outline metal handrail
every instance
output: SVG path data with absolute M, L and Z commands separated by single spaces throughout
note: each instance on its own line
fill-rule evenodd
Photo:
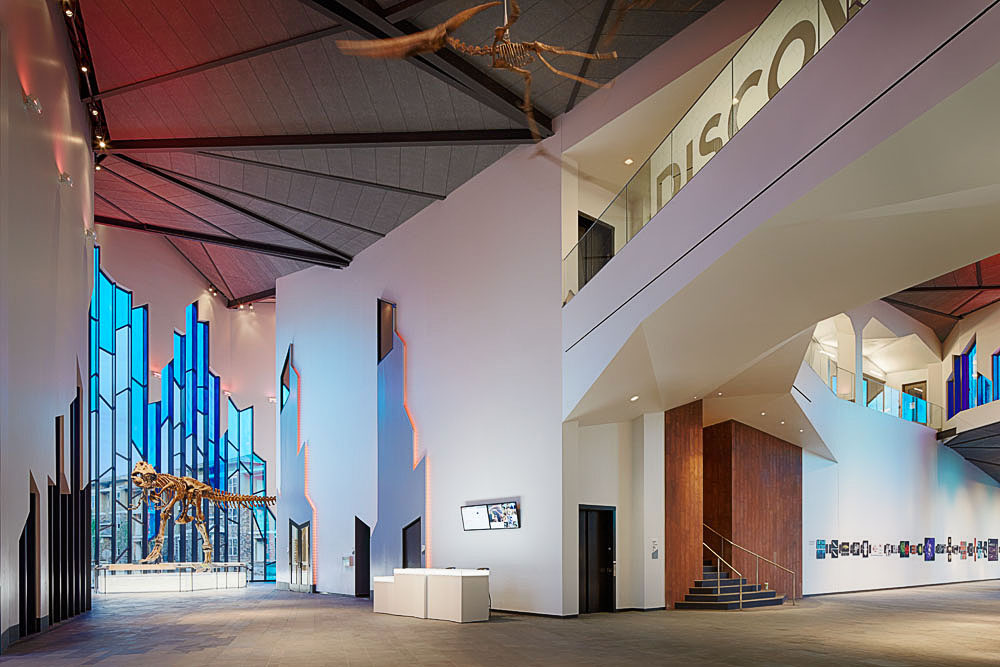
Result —
M 703 527 L 712 532 L 719 537 L 725 542 L 753 556 L 757 559 L 756 566 L 755 583 L 759 588 L 759 561 L 762 560 L 780 569 L 792 574 L 792 605 L 795 606 L 797 576 L 795 571 L 777 563 L 745 547 L 734 542 L 717 531 L 707 524 L 703 522 Z M 715 553 L 711 548 L 704 545 L 713 553 Z
M 733 573 L 737 574 L 739 601 L 739 610 L 743 611 L 743 597 L 744 577 L 733 565 L 729 563 L 721 556 L 717 553 L 703 541 L 703 547 L 707 549 L 717 558 L 716 587 L 716 594 L 721 596 L 721 577 L 722 571 L 721 564 L 725 564 Z

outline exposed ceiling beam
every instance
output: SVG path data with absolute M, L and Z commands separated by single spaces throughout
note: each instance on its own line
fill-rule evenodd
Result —
M 587 50 L 587 54 L 596 52 L 600 38 L 603 33 L 607 20 L 615 3 L 615 0 L 605 0 L 605 2 Z M 579 80 L 575 82 L 565 110 L 567 113 L 574 107 L 580 91 L 582 84 Z M 579 77 L 586 78 L 590 63 L 593 62 L 588 58 L 584 58 L 580 68 Z
M 235 235 L 181 206 L 167 198 L 139 184 L 109 167 L 103 166 L 102 171 L 136 188 L 155 199 L 196 220 L 203 224 L 227 235 L 235 238 Z M 127 215 L 135 217 L 115 204 L 110 204 Z M 101 197 L 106 201 L 110 202 L 105 197 Z
M 168 236 L 160 236 L 176 251 L 181 258 L 191 266 L 193 270 L 203 277 L 206 282 L 215 286 L 215 281 L 204 273 L 200 267 L 192 261 L 190 257 L 178 247 L 174 239 Z M 203 250 L 211 263 L 219 279 L 222 283 L 222 287 L 217 287 L 227 299 L 232 298 L 233 293 L 225 277 L 219 269 L 205 247 L 203 243 L 198 243 L 199 247 Z M 106 203 L 106 204 L 133 221 L 140 222 L 137 218 L 96 191 L 94 194 L 95 200 L 100 200 Z
M 229 64 L 256 57 L 334 35 L 346 31 L 347 27 L 338 25 L 260 47 L 171 72 L 116 87 L 84 98 L 84 102 L 90 103 L 101 99 L 105 99 L 209 70 Z
M 977 284 L 973 285 L 936 286 L 919 286 L 908 288 L 898 293 L 942 292 L 969 291 L 984 290 L 1000 290 L 1000 285 L 986 285 Z
M 273 298 L 276 294 L 276 288 L 272 288 L 237 298 L 229 299 L 226 307 L 235 308 L 241 305 L 261 300 L 267 298 Z
M 227 237 L 199 232 L 155 225 L 96 214 L 94 218 L 96 224 L 142 232 L 224 246 L 334 268 L 343 268 L 348 264 L 338 257 L 322 253 L 263 242 Z
M 289 173 L 312 177 L 343 183 L 386 190 L 403 194 L 439 200 L 444 200 L 446 195 L 432 193 L 348 177 L 335 175 L 271 163 L 252 160 L 198 150 L 199 155 L 240 164 L 282 171 Z
M 951 309 L 950 313 L 954 314 L 959 311 L 974 299 L 978 297 L 981 293 L 981 291 L 976 291 L 971 294 L 968 298 L 963 299 L 959 305 Z
M 1000 462 L 996 462 L 967 457 L 965 457 L 967 461 L 973 462 L 979 464 L 983 464 L 1000 467 Z
M 522 107 L 522 95 L 509 89 L 455 52 L 445 48 L 433 53 L 421 54 L 407 60 L 424 71 L 461 91 L 512 120 L 522 126 L 528 124 Z M 378 39 L 397 37 L 421 31 L 420 28 L 405 20 L 393 24 L 363 0 L 300 0 L 340 23 L 349 25 L 357 32 L 368 37 Z M 552 119 L 536 108 L 534 116 L 536 122 L 546 135 L 552 134 Z
M 480 145 L 512 145 L 533 143 L 530 131 L 526 129 L 486 129 L 474 130 L 322 134 L 171 138 L 157 139 L 121 139 L 109 143 L 106 152 L 117 153 L 132 151 L 169 151 L 254 150 L 300 148 L 369 147 L 402 147 Z
M 958 316 L 924 307 L 900 301 L 889 297 L 882 298 L 882 300 L 894 306 L 899 307 L 910 308 L 919 311 L 958 321 L 963 318 Z
M 267 226 L 285 233 L 299 240 L 318 248 L 332 255 L 340 257 L 347 264 L 353 259 L 351 255 L 312 237 L 300 231 L 266 217 L 188 183 L 157 168 L 124 155 L 120 155 L 116 157 L 150 174 L 226 208 L 257 221 Z
M 280 207 L 292 211 L 310 216 L 328 222 L 382 238 L 385 234 L 378 231 L 329 217 L 304 209 L 256 195 L 246 191 L 233 188 L 192 176 L 187 174 L 163 167 L 155 167 L 163 172 L 191 181 L 238 195 L 248 197 L 267 204 Z M 154 166 L 147 163 L 139 163 L 145 166 Z
M 435 5 L 440 4 L 446 0 L 402 0 L 395 4 L 384 9 L 381 14 L 384 18 L 393 23 L 413 17 Z

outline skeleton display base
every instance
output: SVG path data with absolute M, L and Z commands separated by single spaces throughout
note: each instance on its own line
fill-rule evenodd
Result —
M 94 568 L 94 589 L 98 594 L 117 593 L 172 592 L 183 592 L 246 587 L 249 577 L 249 568 L 246 563 L 228 562 L 183 562 L 179 563 L 144 563 L 102 565 Z

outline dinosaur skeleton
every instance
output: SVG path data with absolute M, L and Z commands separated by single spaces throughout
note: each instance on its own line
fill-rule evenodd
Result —
M 250 509 L 274 505 L 275 497 L 235 494 L 215 489 L 209 485 L 190 477 L 181 477 L 157 472 L 153 466 L 144 461 L 136 463 L 131 474 L 132 482 L 141 492 L 138 502 L 128 509 L 135 511 L 145 502 L 161 513 L 153 550 L 140 563 L 154 563 L 161 559 L 166 525 L 176 505 L 180 502 L 181 513 L 174 523 L 185 524 L 194 521 L 202 539 L 203 561 L 202 565 L 206 566 L 212 562 L 212 545 L 206 529 L 202 501 L 207 500 L 224 509 L 235 507 Z
M 453 32 L 478 13 L 504 3 L 497 1 L 486 3 L 463 11 L 444 22 L 430 29 L 399 37 L 374 40 L 339 40 L 337 44 L 344 54 L 376 58 L 399 59 L 418 54 L 434 52 L 447 45 L 460 52 L 472 56 L 490 56 L 492 68 L 510 71 L 520 75 L 526 81 L 522 107 L 534 139 L 537 143 L 541 138 L 535 121 L 530 97 L 532 74 L 526 67 L 537 58 L 544 66 L 555 74 L 598 89 L 601 84 L 554 67 L 542 54 L 567 55 L 593 60 L 617 59 L 617 52 L 601 53 L 587 53 L 549 45 L 537 41 L 527 42 L 515 42 L 510 39 L 511 28 L 521 15 L 517 0 L 510 0 L 510 11 L 504 25 L 495 28 L 492 44 L 479 46 L 467 44 L 451 36 Z

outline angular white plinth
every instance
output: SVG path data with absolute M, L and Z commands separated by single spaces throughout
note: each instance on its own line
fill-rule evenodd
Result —
M 401 568 L 393 570 L 393 576 L 373 577 L 373 608 L 375 612 L 458 622 L 468 622 L 485 621 L 489 619 L 489 570 L 432 569 L 424 568 Z
M 198 563 L 125 564 L 103 565 L 95 568 L 95 589 L 97 593 L 181 592 L 246 587 L 249 569 L 246 563 L 212 563 L 207 568 Z

